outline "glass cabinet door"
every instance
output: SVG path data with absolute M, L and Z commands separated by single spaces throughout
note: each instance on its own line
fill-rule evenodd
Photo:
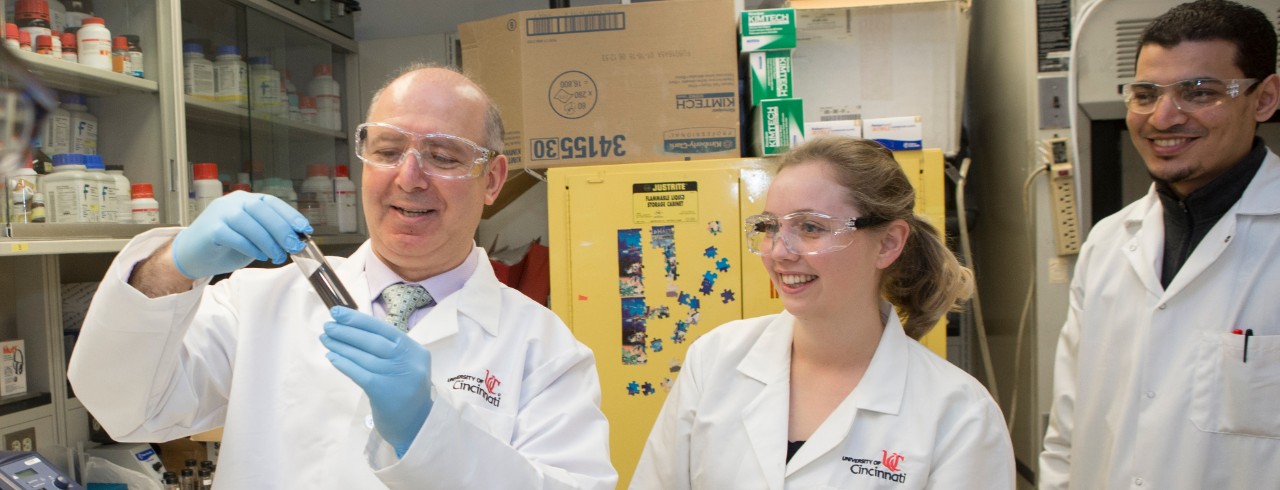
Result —
M 298 208 L 311 222 L 317 236 L 359 239 L 358 212 L 354 183 L 359 167 L 353 165 L 349 133 L 346 77 L 348 64 L 354 62 L 354 44 L 338 45 L 325 38 L 325 28 L 294 17 L 293 12 L 266 11 L 232 0 L 186 0 L 182 1 L 183 74 L 187 119 L 186 142 L 191 183 L 189 219 L 193 219 L 212 197 L 239 189 L 274 195 Z

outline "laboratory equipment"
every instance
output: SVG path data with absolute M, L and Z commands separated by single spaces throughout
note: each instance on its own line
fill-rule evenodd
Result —
M 305 245 L 301 251 L 292 255 L 294 261 L 315 289 L 327 307 L 343 306 L 353 309 L 357 309 L 354 299 L 343 286 L 317 245 L 311 237 L 304 233 L 298 233 L 298 237 Z
M 88 455 L 104 459 L 114 464 L 130 470 L 136 471 L 158 482 L 163 481 L 163 475 L 166 471 L 163 464 L 150 444 L 144 443 L 131 443 L 129 444 L 108 444 L 84 450 Z
M 18 452 L 0 451 L 0 490 L 57 489 L 84 489 L 56 468 L 51 463 L 38 453 L 34 452 Z

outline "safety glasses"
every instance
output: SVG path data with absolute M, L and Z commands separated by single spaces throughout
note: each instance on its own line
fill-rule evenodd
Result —
M 1237 97 L 1258 82 L 1256 78 L 1222 80 L 1205 78 L 1184 80 L 1167 84 L 1158 84 L 1146 82 L 1135 82 L 1124 85 L 1122 91 L 1124 102 L 1129 111 L 1139 114 L 1149 114 L 1154 112 L 1161 97 L 1167 96 L 1177 109 L 1185 113 L 1192 113 L 1220 105 L 1226 101 Z
M 410 153 L 418 159 L 420 169 L 426 174 L 447 179 L 472 179 L 482 174 L 484 167 L 497 153 L 464 138 L 442 133 L 415 133 L 387 123 L 371 122 L 357 126 L 355 149 L 357 157 L 368 165 L 383 168 L 398 168 Z
M 754 254 L 765 255 L 771 252 L 779 238 L 788 252 L 799 255 L 815 255 L 840 250 L 849 246 L 853 238 L 853 231 L 874 226 L 889 221 L 878 217 L 837 218 L 825 214 L 813 212 L 797 212 L 778 217 L 766 214 L 750 216 L 744 222 L 745 235 L 748 249 Z

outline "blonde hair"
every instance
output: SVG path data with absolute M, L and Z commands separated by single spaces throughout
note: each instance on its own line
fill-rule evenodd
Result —
M 881 293 L 904 317 L 903 324 L 905 332 L 917 340 L 930 331 L 947 311 L 960 309 L 962 301 L 972 296 L 974 284 L 972 271 L 962 266 L 940 238 L 937 228 L 915 213 L 915 190 L 890 151 L 875 141 L 840 137 L 824 137 L 809 141 L 791 150 L 782 157 L 778 170 L 801 163 L 820 162 L 830 166 L 837 182 L 847 190 L 848 202 L 866 215 L 892 220 L 904 220 L 909 226 L 909 232 L 901 254 L 883 273 L 880 286 Z

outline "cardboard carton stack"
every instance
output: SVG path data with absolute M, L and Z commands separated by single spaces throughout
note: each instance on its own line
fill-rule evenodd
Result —
M 751 106 L 752 156 L 768 156 L 780 154 L 804 139 L 804 114 L 802 101 L 793 94 L 792 51 L 796 46 L 796 11 L 789 8 L 742 11 L 739 25 L 740 49 L 748 71 L 747 98 Z

